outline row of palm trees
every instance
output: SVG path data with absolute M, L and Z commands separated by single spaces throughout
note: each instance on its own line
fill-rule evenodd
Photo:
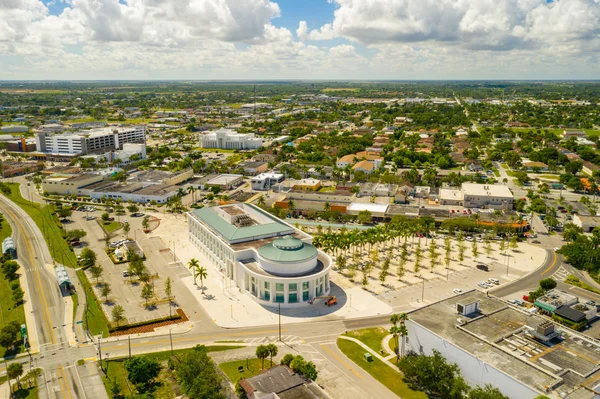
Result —
M 203 280 L 207 278 L 207 269 L 203 266 L 200 265 L 198 260 L 194 258 L 192 258 L 188 263 L 188 268 L 192 271 L 194 279 L 194 285 L 197 285 L 196 279 L 200 277 L 201 283 L 202 294 L 204 294 L 204 289 Z
M 369 253 L 374 245 L 382 244 L 389 246 L 394 244 L 398 245 L 401 238 L 403 238 L 405 243 L 412 237 L 411 246 L 414 241 L 415 236 L 420 233 L 427 237 L 435 228 L 435 220 L 427 218 L 423 218 L 416 220 L 405 220 L 393 222 L 365 230 L 349 230 L 344 227 L 337 233 L 327 233 L 314 237 L 313 244 L 327 252 L 336 255 L 358 249 L 362 252 L 368 244 Z

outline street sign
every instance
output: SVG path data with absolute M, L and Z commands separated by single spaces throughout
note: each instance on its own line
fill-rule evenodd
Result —
M 76 324 L 82 324 L 83 323 L 82 319 L 81 321 L 77 321 Z

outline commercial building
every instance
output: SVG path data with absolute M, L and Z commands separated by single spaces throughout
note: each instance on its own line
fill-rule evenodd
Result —
M 439 197 L 440 205 L 463 206 L 464 202 L 464 198 L 463 191 L 459 189 L 452 189 L 442 188 L 439 192 Z
M 24 133 L 29 131 L 28 127 L 24 125 L 10 125 L 8 126 L 4 126 L 0 127 L 0 131 L 3 133 Z
M 590 399 L 597 397 L 598 381 L 600 377 L 600 346 L 596 341 L 567 328 L 560 328 L 547 318 L 510 305 L 503 301 L 478 291 L 472 291 L 431 304 L 410 313 L 406 324 L 408 335 L 405 343 L 407 352 L 430 355 L 437 349 L 449 362 L 458 364 L 465 379 L 472 386 L 490 384 L 499 388 L 503 394 L 511 398 L 533 398 L 541 394 L 556 398 L 567 398 Z
M 305 305 L 317 297 L 328 295 L 331 289 L 329 278 L 331 263 L 330 257 L 312 245 L 312 237 L 261 209 L 250 204 L 240 203 L 208 208 L 201 208 L 188 213 L 189 240 L 210 260 L 224 277 L 230 280 L 241 290 L 247 293 L 256 301 L 264 305 L 276 305 L 291 307 Z
M 53 155 L 60 157 L 71 157 L 93 153 L 98 153 L 123 149 L 124 143 L 145 143 L 145 126 L 133 126 L 129 127 L 108 127 L 70 133 L 55 134 L 44 132 L 36 133 L 36 141 L 37 151 L 42 154 Z
M 398 185 L 393 184 L 373 183 L 364 183 L 360 185 L 360 190 L 359 192 L 360 196 L 365 196 L 388 197 L 394 197 L 398 189 Z
M 236 174 L 221 174 L 207 181 L 200 186 L 201 189 L 206 190 L 212 187 L 216 186 L 223 190 L 230 190 L 237 187 L 243 183 L 243 176 Z
M 578 137 L 584 138 L 588 136 L 587 135 L 585 131 L 580 129 L 566 129 L 564 130 L 563 131 L 563 138 Z
M 51 194 L 65 195 L 76 194 L 81 195 L 84 193 L 80 190 L 85 187 L 102 181 L 103 179 L 102 175 L 92 174 L 84 174 L 75 176 L 67 175 L 61 175 L 51 176 L 43 180 L 42 185 L 42 190 Z
M 1 167 L 2 177 L 8 177 L 25 174 L 37 171 L 43 169 L 43 163 L 37 162 L 29 162 L 7 161 L 3 161 Z
M 27 138 L 18 139 L 7 141 L 7 146 L 6 148 L 7 152 L 32 152 L 36 150 L 36 143 L 35 139 Z
M 590 232 L 597 227 L 600 226 L 600 216 L 592 216 L 575 214 L 573 217 L 573 223 L 578 227 L 582 228 L 583 232 Z
M 121 150 L 112 151 L 90 154 L 82 156 L 82 158 L 91 159 L 98 163 L 104 162 L 121 165 L 124 165 L 134 161 L 146 159 L 146 147 L 145 143 L 124 143 Z
M 233 130 L 221 128 L 215 131 L 201 134 L 199 138 L 199 145 L 203 148 L 228 149 L 246 150 L 257 149 L 263 146 L 263 140 L 257 137 L 253 134 L 241 134 Z
M 293 182 L 292 188 L 293 190 L 304 191 L 318 191 L 321 187 L 321 181 L 317 179 L 304 179 Z
M 178 187 L 169 185 L 144 182 L 138 183 L 121 183 L 104 181 L 86 187 L 81 190 L 83 195 L 88 195 L 94 199 L 108 198 L 115 199 L 120 199 L 123 201 L 130 201 L 140 203 L 149 203 L 153 201 L 160 204 L 165 203 L 172 197 L 176 196 L 178 191 Z
M 262 173 L 256 176 L 251 179 L 251 185 L 253 190 L 258 191 L 266 191 L 270 189 L 273 185 L 281 183 L 285 178 L 284 174 L 270 173 Z
M 243 169 L 246 174 L 253 175 L 257 175 L 257 174 L 266 172 L 268 169 L 268 164 L 267 162 L 257 161 L 250 161 L 239 165 L 239 167 Z
M 488 208 L 509 210 L 513 208 L 514 196 L 508 187 L 504 185 L 492 185 L 469 183 L 462 183 L 462 190 L 464 198 L 464 207 L 471 208 Z
M 127 181 L 131 183 L 136 182 L 142 182 L 150 184 L 176 185 L 185 182 L 193 177 L 193 169 L 189 168 L 176 172 L 172 172 L 149 169 L 135 173 L 128 177 Z

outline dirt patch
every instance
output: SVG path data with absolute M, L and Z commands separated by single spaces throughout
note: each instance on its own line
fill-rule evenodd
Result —
M 148 324 L 141 326 L 134 327 L 112 332 L 111 331 L 110 336 L 116 336 L 132 334 L 144 333 L 153 332 L 157 328 L 184 322 L 186 322 L 189 320 L 187 316 L 183 310 L 179 308 L 175 311 L 180 317 L 179 319 L 163 321 Z

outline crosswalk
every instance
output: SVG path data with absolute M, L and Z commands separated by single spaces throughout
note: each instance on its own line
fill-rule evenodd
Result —
M 556 280 L 559 281 L 564 281 L 567 277 L 570 274 L 568 270 L 562 266 L 551 276 Z
M 266 336 L 268 337 L 254 338 L 248 338 L 243 340 L 244 343 L 254 345 L 266 344 L 278 341 L 278 336 Z M 291 335 L 283 335 L 281 341 L 289 345 L 293 345 L 302 343 L 304 341 L 300 337 Z

